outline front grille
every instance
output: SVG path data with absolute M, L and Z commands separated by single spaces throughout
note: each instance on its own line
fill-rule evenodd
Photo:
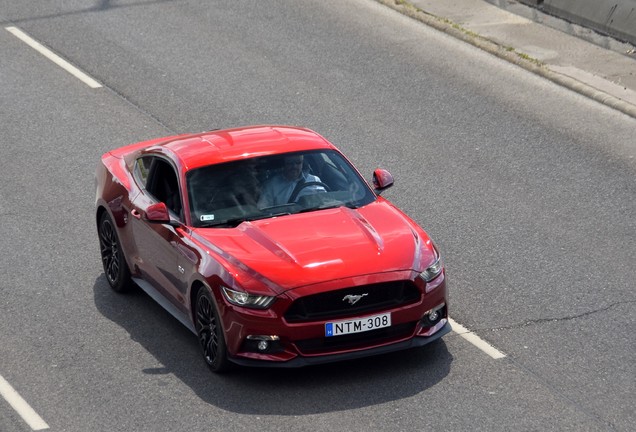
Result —
M 352 287 L 308 296 L 297 299 L 286 312 L 285 319 L 291 323 L 330 319 L 358 315 L 380 311 L 416 302 L 420 299 L 421 295 L 417 287 L 409 280 L 395 281 Z M 344 298 L 349 295 L 354 296 L 363 296 L 353 305 Z
M 295 344 L 300 351 L 304 354 L 312 354 L 337 350 L 341 350 L 361 348 L 371 345 L 375 345 L 407 338 L 413 334 L 417 322 L 411 322 L 398 325 L 365 332 L 346 335 L 311 339 L 296 341 Z

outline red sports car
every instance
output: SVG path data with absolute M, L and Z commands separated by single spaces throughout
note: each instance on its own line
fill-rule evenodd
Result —
M 388 171 L 377 169 L 373 174 L 373 190 L 337 148 L 312 130 L 280 126 L 256 126 L 161 138 L 126 146 L 104 154 L 97 169 L 96 220 L 105 276 L 113 289 L 120 293 L 138 285 L 198 336 L 206 364 L 214 371 L 220 372 L 232 365 L 296 367 L 374 355 L 428 344 L 449 332 L 445 270 L 438 250 L 424 230 L 378 193 L 394 184 Z

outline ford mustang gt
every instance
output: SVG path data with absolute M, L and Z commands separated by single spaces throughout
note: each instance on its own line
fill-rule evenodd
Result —
M 423 229 L 379 194 L 394 183 L 387 170 L 376 169 L 369 185 L 336 146 L 311 130 L 284 126 L 254 126 L 153 139 L 116 149 L 103 155 L 96 171 L 96 222 L 104 273 L 112 289 L 120 293 L 139 286 L 197 336 L 208 368 L 219 373 L 233 365 L 295 367 L 350 359 L 426 345 L 450 331 L 445 270 L 438 249 Z

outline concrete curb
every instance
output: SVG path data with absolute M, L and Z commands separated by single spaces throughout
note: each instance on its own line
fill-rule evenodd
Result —
M 552 70 L 541 62 L 523 53 L 517 51 L 512 47 L 507 47 L 464 28 L 446 18 L 438 17 L 419 8 L 405 0 L 375 0 L 375 1 L 429 26 L 470 44 L 487 52 L 565 87 L 630 116 L 636 119 L 636 106 L 621 99 L 599 90 L 589 85 L 570 77 Z
M 524 3 L 553 15 L 560 17 L 572 22 L 634 45 L 636 45 L 636 13 L 636 0 L 520 0 Z

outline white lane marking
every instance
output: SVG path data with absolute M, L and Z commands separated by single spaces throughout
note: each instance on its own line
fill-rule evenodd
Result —
M 465 339 L 472 344 L 490 356 L 494 359 L 503 358 L 507 356 L 502 352 L 495 348 L 487 342 L 480 338 L 474 333 L 455 321 L 449 318 L 449 321 L 454 332 Z
M 4 28 L 8 31 L 47 58 L 92 88 L 99 88 L 103 86 L 94 79 L 77 68 L 32 38 L 17 27 L 10 26 Z
M 39 416 L 17 392 L 0 374 L 0 393 L 3 397 L 32 429 L 33 431 L 48 429 L 49 425 Z

